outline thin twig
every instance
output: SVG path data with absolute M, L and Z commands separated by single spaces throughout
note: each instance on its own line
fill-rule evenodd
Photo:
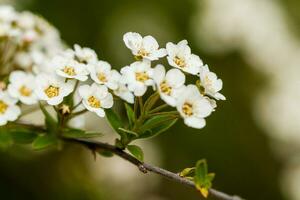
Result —
M 133 164 L 133 165 L 137 166 L 140 171 L 144 173 L 151 172 L 162 176 L 169 179 L 191 187 L 195 188 L 195 186 L 194 182 L 182 177 L 181 177 L 177 174 L 158 167 L 150 165 L 151 164 L 143 163 L 141 162 L 134 157 L 122 150 L 114 146 L 109 144 L 91 140 L 85 139 L 65 138 L 65 140 L 81 144 L 87 147 L 92 150 L 96 150 L 99 149 L 109 151 Z M 216 199 L 223 200 L 242 200 L 242 198 L 235 196 L 229 195 L 220 191 L 214 189 L 210 189 L 209 191 L 211 196 Z

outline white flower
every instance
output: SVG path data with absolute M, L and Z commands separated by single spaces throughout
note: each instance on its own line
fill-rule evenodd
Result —
M 207 99 L 202 96 L 195 85 L 188 85 L 183 91 L 177 101 L 177 109 L 182 117 L 184 118 L 184 123 L 189 126 L 195 128 L 199 128 L 197 129 L 203 128 L 206 124 L 206 123 L 204 118 L 210 115 L 213 110 L 213 108 L 211 104 Z
M 218 100 L 226 100 L 225 96 L 218 92 L 222 89 L 223 84 L 222 80 L 217 78 L 217 75 L 214 73 L 209 71 L 209 69 L 207 65 L 206 65 L 202 67 L 200 73 L 200 83 L 201 85 L 204 89 L 204 93 Z
M 51 75 L 41 74 L 37 76 L 36 81 L 36 94 L 39 98 L 41 100 L 46 100 L 48 104 L 52 105 L 56 105 L 60 104 L 63 100 L 63 98 L 67 96 L 73 91 L 74 87 L 74 83 L 71 79 L 67 82 L 63 79 L 55 75 Z
M 132 92 L 130 91 L 129 90 L 126 86 L 126 85 L 120 82 L 118 84 L 118 88 L 114 90 L 113 89 L 114 94 L 127 102 L 131 104 L 135 103 L 134 102 L 134 96 Z
M 163 65 L 157 65 L 154 69 L 154 71 L 153 78 L 157 86 L 159 94 L 164 101 L 171 106 L 175 107 L 176 105 L 176 101 L 178 96 L 184 87 L 185 79 L 185 75 L 178 69 L 173 69 L 169 70 L 166 74 L 166 71 Z
M 109 93 L 107 87 L 103 85 L 98 85 L 94 82 L 91 86 L 87 85 L 83 85 L 79 87 L 79 94 L 83 100 L 83 104 L 89 111 L 94 112 L 100 117 L 104 117 L 105 113 L 104 109 L 112 108 L 113 104 L 113 97 L 111 93 Z
M 21 113 L 20 107 L 16 106 L 17 100 L 9 96 L 7 92 L 1 91 L 0 92 L 0 126 L 6 125 L 8 121 L 14 121 L 18 118 Z
M 12 6 L 7 5 L 3 5 L 1 6 L 0 7 L 0 21 L 1 23 L 5 22 L 9 22 L 9 23 L 16 20 L 18 16 L 17 12 L 15 10 Z
M 153 69 L 152 69 L 149 61 L 138 61 L 133 63 L 129 66 L 123 67 L 121 70 L 122 77 L 121 78 L 121 82 L 127 85 L 128 89 L 133 92 L 135 96 L 140 96 L 144 95 L 146 91 L 148 86 L 153 86 L 154 82 L 152 78 L 153 74 Z
M 23 103 L 27 105 L 32 105 L 38 102 L 37 96 L 36 95 L 34 91 L 35 89 L 35 78 L 32 74 L 26 73 L 22 71 L 15 71 L 10 74 L 10 75 L 9 79 L 10 83 L 8 86 L 8 92 L 12 97 L 17 99 L 21 101 Z
M 202 60 L 196 55 L 191 53 L 191 50 L 186 40 L 181 40 L 178 44 L 170 43 L 172 42 L 167 43 L 166 48 L 168 54 L 167 59 L 169 64 L 174 67 L 178 68 L 188 73 L 195 75 L 199 73 L 200 69 L 200 67 L 204 65 L 203 64 Z
M 80 47 L 79 45 L 75 44 L 74 47 L 74 52 L 75 60 L 76 60 L 81 63 L 86 64 L 92 64 L 97 62 L 98 60 L 97 53 L 96 55 L 95 51 L 89 48 L 83 47 L 85 48 Z
M 123 36 L 123 42 L 124 40 L 126 46 L 132 51 L 132 54 L 139 58 L 144 58 L 150 60 L 150 61 L 157 60 L 162 57 L 166 56 L 166 50 L 163 48 L 159 49 L 159 46 L 156 40 L 156 39 L 151 36 L 148 36 L 142 37 L 139 33 L 129 32 Z
M 71 60 L 68 56 L 62 57 L 64 56 L 58 56 L 54 57 L 52 64 L 55 69 L 57 75 L 67 78 L 80 80 L 81 81 L 85 81 L 88 79 L 88 75 L 89 73 L 86 65 L 84 64 L 82 64 L 72 59 Z
M 89 65 L 88 68 L 89 69 L 91 78 L 97 83 L 102 85 L 103 84 L 107 86 L 109 88 L 113 90 L 117 89 L 118 87 L 118 82 L 121 76 L 118 71 L 114 70 L 111 70 L 111 66 L 108 62 L 102 61 L 100 61 L 93 65 Z

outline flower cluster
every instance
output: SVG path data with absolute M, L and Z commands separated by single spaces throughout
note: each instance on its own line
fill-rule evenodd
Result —
M 198 56 L 192 53 L 187 41 L 183 40 L 176 44 L 169 42 L 165 48 L 160 48 L 156 40 L 151 36 L 142 37 L 140 34 L 130 32 L 125 34 L 123 38 L 125 45 L 129 48 L 136 59 L 136 61 L 129 65 L 121 68 L 120 72 L 114 70 L 108 62 L 99 59 L 95 51 L 89 48 L 83 48 L 75 44 L 73 49 L 68 49 L 59 53 L 46 64 L 50 67 L 45 71 L 41 71 L 35 75 L 32 73 L 18 70 L 10 73 L 8 89 L 0 97 L 0 117 L 9 121 L 17 119 L 5 113 L 14 110 L 17 116 L 21 112 L 16 108 L 15 103 L 19 101 L 24 104 L 31 105 L 38 103 L 38 101 L 45 101 L 49 104 L 58 108 L 65 107 L 73 107 L 65 100 L 76 93 L 80 98 L 80 104 L 90 111 L 95 113 L 100 117 L 105 117 L 105 109 L 111 108 L 114 103 L 114 96 L 121 99 L 130 104 L 133 104 L 136 98 L 140 98 L 145 95 L 149 87 L 153 88 L 153 91 L 158 94 L 165 103 L 172 108 L 176 108 L 186 125 L 195 128 L 203 128 L 205 125 L 205 118 L 209 116 L 214 110 L 216 106 L 215 100 L 225 100 L 225 97 L 219 92 L 222 88 L 222 80 L 218 79 L 215 73 L 211 72 Z M 171 69 L 167 70 L 163 65 L 159 64 L 153 67 L 151 62 L 162 58 L 166 57 Z M 187 84 L 188 80 L 187 76 L 196 77 L 196 82 Z M 14 104 L 8 104 L 6 98 L 14 98 Z
M 60 38 L 58 31 L 44 19 L 27 11 L 23 12 L 17 12 L 12 6 L 0 6 L 0 42 L 1 64 L 3 67 L 2 71 L 8 71 L 12 68 L 16 69 L 29 70 L 38 73 L 41 71 L 47 71 L 47 66 L 46 62 L 59 51 L 63 50 L 64 46 Z

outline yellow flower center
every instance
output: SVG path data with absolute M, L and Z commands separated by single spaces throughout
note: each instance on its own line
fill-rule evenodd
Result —
M 90 106 L 96 108 L 100 108 L 101 107 L 101 103 L 95 96 L 91 96 L 88 98 L 88 102 Z
M 193 115 L 193 108 L 192 104 L 185 102 L 187 103 L 184 103 L 182 107 L 182 111 L 185 115 L 189 116 Z
M 45 94 L 50 98 L 51 98 L 55 97 L 59 95 L 59 87 L 56 87 L 51 85 L 46 89 L 44 90 Z
M 21 87 L 20 87 L 19 91 L 21 95 L 27 97 L 31 96 L 32 92 L 32 90 L 24 85 Z
M 150 53 L 145 50 L 146 49 L 141 48 L 138 52 L 138 56 L 142 57 L 149 56 Z
M 164 93 L 169 96 L 171 95 L 172 87 L 168 85 L 164 80 L 160 85 L 160 89 L 162 93 Z
M 177 66 L 182 67 L 180 68 L 184 68 L 186 64 L 184 59 L 181 58 L 177 56 L 175 56 L 173 60 Z
M 0 114 L 4 114 L 8 108 L 8 106 L 4 101 L 0 100 Z
M 63 72 L 70 76 L 75 76 L 76 74 L 75 69 L 72 67 L 65 66 L 63 70 Z
M 144 82 L 148 80 L 149 78 L 149 76 L 144 72 L 136 72 L 136 80 L 142 82 Z
M 97 77 L 98 77 L 99 81 L 103 82 L 107 82 L 107 79 L 105 74 L 103 73 L 99 73 Z

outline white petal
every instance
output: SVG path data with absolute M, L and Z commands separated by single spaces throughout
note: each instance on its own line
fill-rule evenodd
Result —
M 131 32 L 127 32 L 129 33 L 124 34 L 123 39 L 124 42 L 127 47 L 128 48 L 132 50 L 136 50 L 141 46 L 143 38 L 142 37 L 140 34 Z
M 180 70 L 176 69 L 172 69 L 168 71 L 166 75 L 166 79 L 167 81 L 172 87 L 177 88 L 183 85 L 184 85 L 185 81 L 185 76 Z
M 169 105 L 173 107 L 177 106 L 176 105 L 176 99 L 174 97 L 166 95 L 162 93 L 160 93 L 161 99 L 163 100 Z
M 159 64 L 154 68 L 153 76 L 152 77 L 154 81 L 158 84 L 160 84 L 165 78 L 165 67 L 163 65 Z
M 135 96 L 143 96 L 145 93 L 147 89 L 147 87 L 146 86 L 141 84 L 137 84 L 134 89 L 134 91 L 133 91 Z
M 19 107 L 14 105 L 12 106 L 10 106 L 7 110 L 5 114 L 6 119 L 10 121 L 15 121 L 21 113 L 21 111 Z
M 159 46 L 155 38 L 151 36 L 145 36 L 143 39 L 143 45 L 146 50 L 150 50 L 151 51 L 156 50 L 160 47 Z
M 134 102 L 134 96 L 131 92 L 127 91 L 129 92 L 124 92 L 120 95 L 120 99 L 121 98 L 131 104 L 135 103 Z
M 98 109 L 94 112 L 100 117 L 105 117 L 105 113 L 103 109 L 101 108 Z
M 199 129 L 203 128 L 206 124 L 206 123 L 205 119 L 201 118 L 191 117 L 187 118 L 186 119 L 185 117 L 184 122 L 187 126 L 189 126 L 193 128 Z
M 105 108 L 108 109 L 106 108 L 111 108 L 113 105 L 113 97 L 110 93 L 103 99 L 101 99 L 101 107 Z
M 60 104 L 63 100 L 63 97 L 62 96 L 58 96 L 47 100 L 47 103 L 51 105 L 56 105 Z
M 0 118 L 0 126 L 3 126 L 7 124 L 7 119 L 1 115 Z

